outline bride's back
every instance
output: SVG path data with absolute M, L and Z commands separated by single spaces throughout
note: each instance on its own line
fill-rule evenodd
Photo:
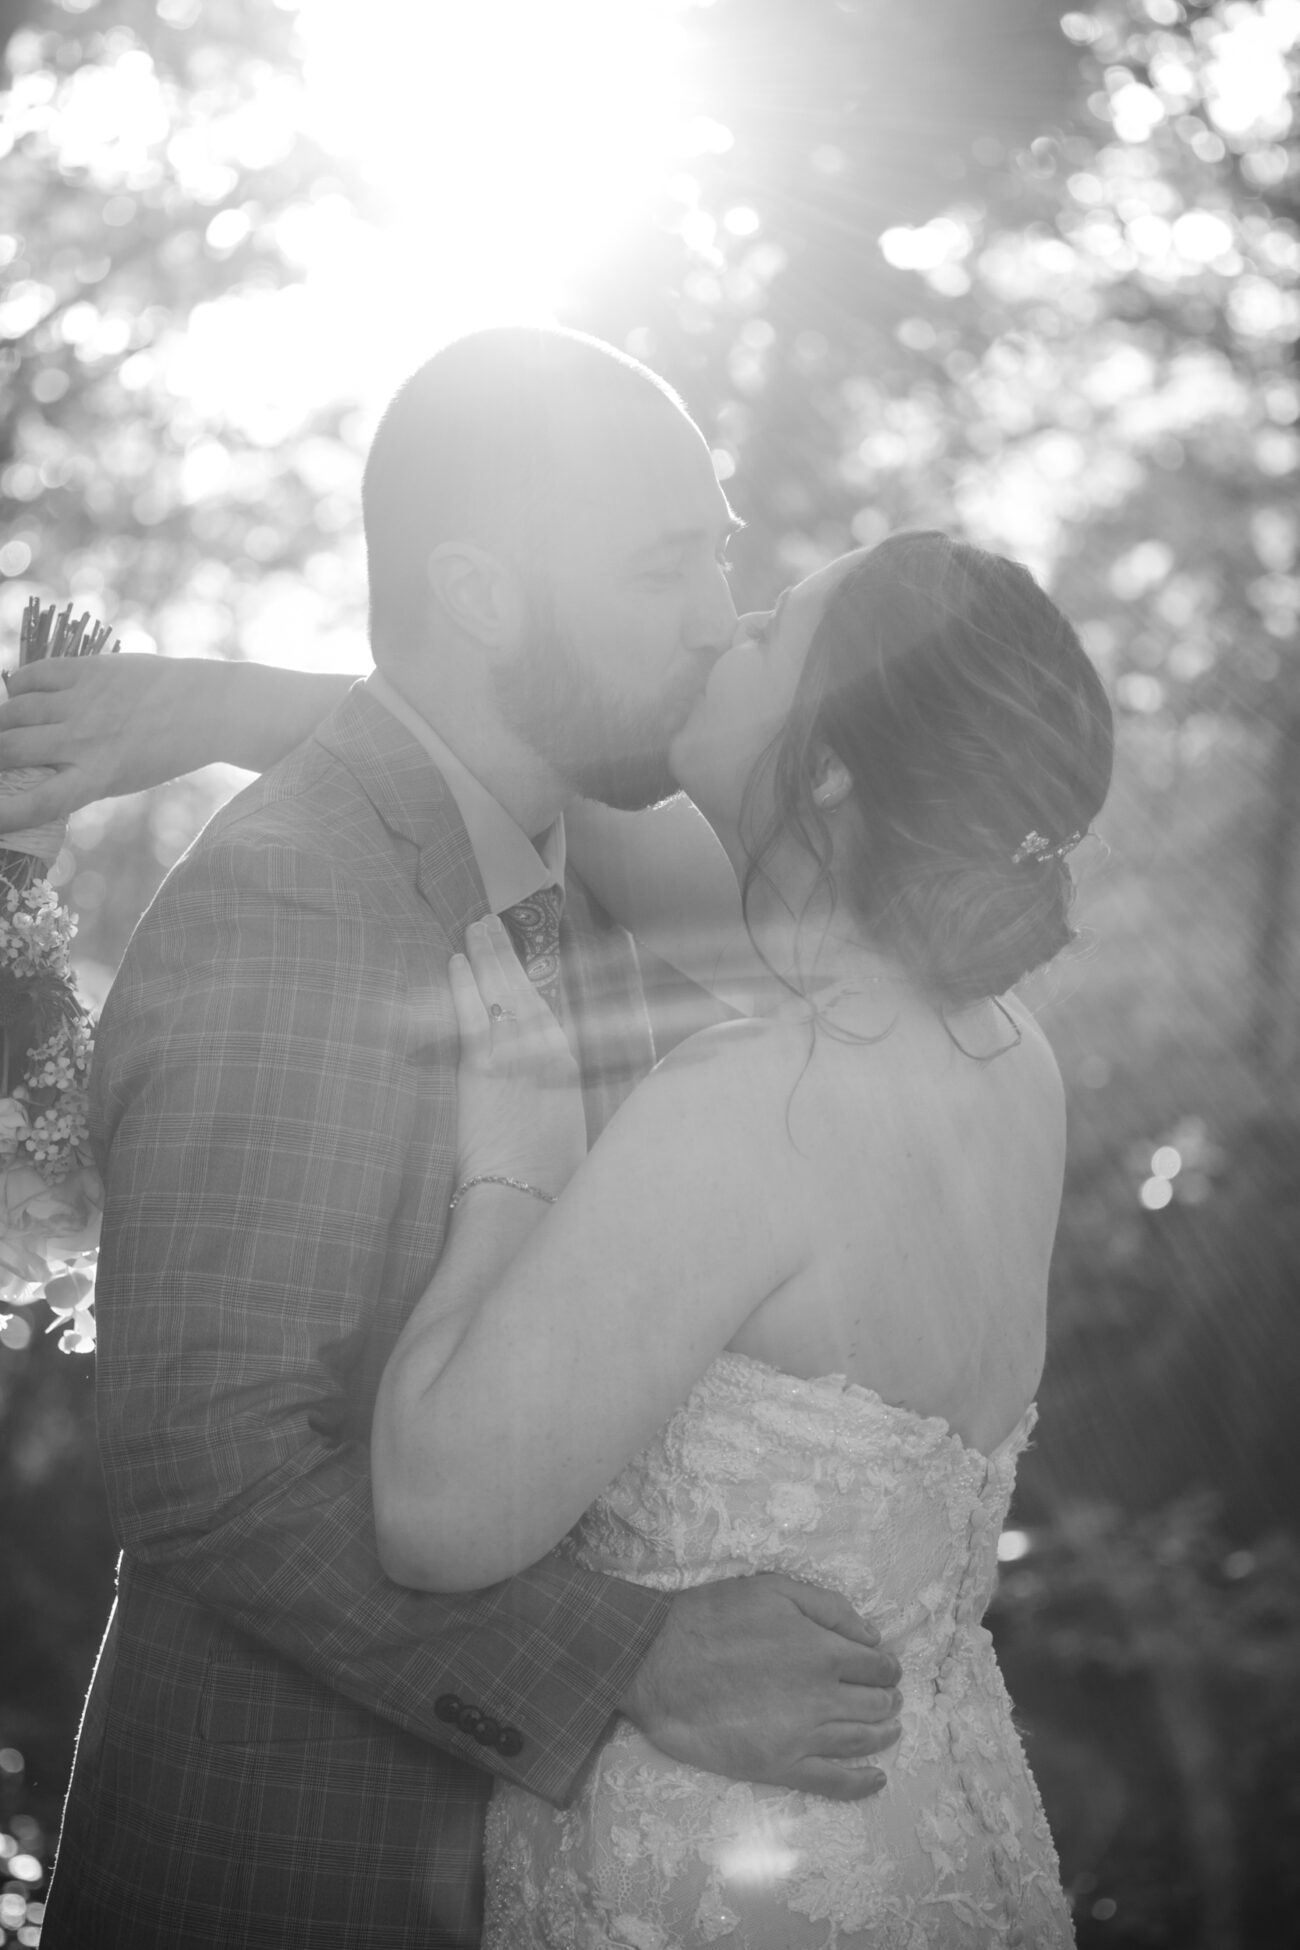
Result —
M 803 1265 L 749 1318 L 731 1346 L 803 1377 L 840 1374 L 903 1407 L 944 1418 L 969 1445 L 988 1454 L 1014 1427 L 1034 1393 L 1043 1362 L 1047 1275 L 1060 1198 L 1064 1150 L 1064 1109 L 1059 1073 L 1046 1040 L 1029 1014 L 1013 1002 L 1010 1017 L 989 1004 L 946 1022 L 918 997 L 870 992 L 833 1010 L 830 1029 L 778 1016 L 717 1054 L 761 1069 L 771 1116 L 785 1125 L 785 1143 L 760 1147 L 771 1182 L 762 1191 L 807 1237 Z
M 1040 1361 L 1045 1270 L 1060 1183 L 1060 1089 L 1047 1045 L 1026 1020 L 1017 1046 L 983 1064 L 950 1046 L 938 1018 L 908 1004 L 884 1041 L 850 1043 L 820 1032 L 810 1055 L 807 1023 L 765 1019 L 707 1033 L 683 1050 L 697 1122 L 710 1130 L 709 1102 L 733 1095 L 739 1065 L 752 1117 L 740 1136 L 732 1119 L 728 1168 L 747 1178 L 749 1223 L 789 1243 L 796 1211 L 807 1248 L 802 1264 L 703 1371 L 669 1420 L 607 1485 L 560 1547 L 589 1569 L 666 1591 L 748 1573 L 774 1573 L 837 1589 L 880 1629 L 901 1666 L 900 1740 L 880 1757 L 887 1784 L 877 1796 L 844 1803 L 705 1773 L 666 1756 L 628 1721 L 619 1721 L 571 1806 L 559 1811 L 520 1788 L 498 1787 L 489 1820 L 487 1950 L 563 1950 L 572 1945 L 692 1950 L 720 1941 L 742 1950 L 880 1950 L 924 1943 L 936 1950 L 1066 1950 L 1073 1940 L 1053 1849 L 982 1618 L 996 1574 L 996 1546 L 1034 1414 L 1026 1408 Z M 968 1011 L 959 1034 L 982 1027 Z

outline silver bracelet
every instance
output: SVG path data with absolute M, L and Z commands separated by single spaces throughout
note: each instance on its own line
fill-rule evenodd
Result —
M 525 1194 L 548 1205 L 555 1205 L 556 1197 L 526 1182 L 510 1176 L 491 1174 L 479 1174 L 466 1179 L 455 1190 L 449 1202 L 448 1212 L 454 1211 L 466 1192 L 473 1187 L 486 1184 L 502 1186 Z

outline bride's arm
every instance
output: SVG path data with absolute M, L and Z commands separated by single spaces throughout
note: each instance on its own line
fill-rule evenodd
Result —
M 0 799 L 0 834 L 42 824 L 99 799 L 140 791 L 217 761 L 258 772 L 287 754 L 333 709 L 357 678 L 247 662 L 123 654 L 111 657 L 44 660 L 7 674 L 8 695 L 0 703 L 0 772 L 29 767 L 52 768 L 52 776 Z M 744 926 L 735 878 L 724 850 L 703 817 L 684 795 L 646 813 L 624 813 L 581 801 L 565 815 L 572 863 L 606 909 L 653 952 L 742 1014 L 750 1014 L 764 972 Z
M 254 663 L 123 654 L 96 658 L 43 660 L 7 674 L 8 697 L 0 704 L 0 768 L 57 767 L 52 777 L 0 800 L 0 833 L 62 817 L 94 800 L 142 790 L 218 761 L 259 772 L 288 753 L 332 710 L 357 677 L 303 672 Z
M 806 1251 L 794 1201 L 772 1193 L 791 1178 L 782 1111 L 796 1067 L 775 1079 L 767 1029 L 740 1023 L 690 1039 L 627 1100 L 553 1207 L 499 1184 L 476 1187 L 458 1204 L 436 1274 L 405 1329 L 380 1385 L 371 1443 L 376 1523 L 382 1562 L 397 1581 L 440 1592 L 485 1587 L 542 1557 L 685 1397 L 694 1381 L 750 1314 L 797 1270 Z M 509 1174 L 554 1192 L 547 1162 L 565 1147 L 538 1129 L 521 1153 L 521 1119 L 511 1112 L 496 1120 Z M 509 1010 L 504 1035 L 531 1034 L 528 984 L 506 946 L 499 967 Z M 466 1043 L 487 1039 L 486 1016 L 470 983 L 480 1027 L 467 1020 L 463 973 L 455 989 Z M 466 1162 L 482 1171 L 493 1159 L 491 1142 Z M 470 947 L 481 969 L 486 937 L 476 934 Z
M 704 817 L 684 794 L 645 812 L 622 812 L 584 800 L 565 811 L 569 855 L 575 868 L 612 917 L 654 953 L 743 1015 L 752 1014 L 763 969 L 744 924 L 736 878 L 724 849 Z

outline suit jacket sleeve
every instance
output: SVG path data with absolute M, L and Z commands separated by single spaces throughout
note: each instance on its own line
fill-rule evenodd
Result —
M 413 1294 L 394 1296 L 389 1233 L 395 1209 L 410 1194 L 411 1162 L 390 1138 L 411 1036 L 394 942 L 364 888 L 290 845 L 203 841 L 171 878 L 138 931 L 101 1023 L 92 1108 L 108 1196 L 100 1275 L 99 1427 L 111 1507 L 125 1549 L 207 1608 L 391 1723 L 561 1803 L 569 1797 L 665 1614 L 666 1599 L 555 1557 L 486 1593 L 449 1598 L 411 1592 L 386 1580 L 375 1556 L 367 1437 L 348 1386 L 376 1316 L 387 1308 L 397 1327 Z M 525 1734 L 521 1753 L 503 1757 L 435 1716 L 435 1700 L 450 1691 Z M 454 1091 L 454 1043 L 442 1072 Z

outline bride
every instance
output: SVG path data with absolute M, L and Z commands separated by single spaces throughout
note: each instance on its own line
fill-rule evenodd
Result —
M 1046 1288 L 1065 1155 L 1062 1087 L 1047 1041 L 1011 990 L 1069 941 L 1070 853 L 1103 804 L 1111 767 L 1111 711 L 1077 636 L 1022 567 L 931 533 L 901 535 L 835 562 L 741 625 L 672 752 L 673 771 L 720 838 L 740 890 L 752 988 L 745 1015 L 684 1041 L 627 1101 L 587 1156 L 575 1067 L 560 1029 L 490 917 L 451 971 L 461 1033 L 461 1180 L 447 1246 L 385 1372 L 373 1433 L 376 1522 L 389 1574 L 426 1590 L 470 1590 L 508 1577 L 558 1545 L 591 1567 L 668 1590 L 749 1571 L 779 1571 L 841 1590 L 878 1624 L 902 1668 L 902 1731 L 879 1795 L 848 1803 L 723 1779 L 670 1760 L 620 1720 L 574 1803 L 564 1811 L 498 1784 L 488 1827 L 489 1950 L 912 1950 L 1073 1942 L 1053 1849 L 982 1617 L 1043 1362 Z M 719 980 L 734 1005 L 740 955 L 718 950 L 718 886 L 707 860 L 687 878 L 713 925 L 697 934 L 662 897 L 663 877 L 681 878 L 680 813 L 584 815 L 569 827 L 573 857 L 614 914 L 697 979 Z
M 719 1943 L 745 1950 L 1068 1944 L 1072 1939 L 1054 1853 L 982 1618 L 1043 1358 L 1047 1278 L 1065 1151 L 1061 1083 L 1046 1039 L 1007 990 L 1067 942 L 1068 851 L 1098 812 L 1110 778 L 1111 713 L 1079 640 L 1023 568 L 927 533 L 899 536 L 811 576 L 769 616 L 747 618 L 671 754 L 674 772 L 727 848 L 767 987 L 753 1015 L 689 1038 L 628 1100 L 587 1157 L 573 1062 L 557 1025 L 489 920 L 452 973 L 462 1034 L 460 1109 L 465 1190 L 438 1271 L 397 1346 L 381 1389 L 372 1445 L 378 1534 L 392 1576 L 431 1589 L 471 1589 L 509 1576 L 561 1542 L 589 1566 L 668 1589 L 748 1570 L 775 1570 L 838 1587 L 878 1623 L 902 1667 L 902 1730 L 881 1795 L 851 1805 L 727 1780 L 671 1762 L 622 1721 L 571 1809 L 498 1786 L 489 1823 L 487 1945 L 651 1949 Z

